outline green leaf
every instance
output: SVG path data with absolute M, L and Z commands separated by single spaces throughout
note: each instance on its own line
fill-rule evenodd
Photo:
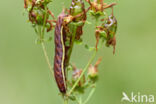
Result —
M 33 26 L 36 34 L 38 34 L 38 30 L 37 30 L 36 26 L 37 25 Z
M 27 11 L 30 12 L 31 8 L 32 10 L 32 5 L 28 5 Z
M 50 37 L 49 37 L 45 39 L 44 38 L 44 42 L 50 42 L 52 39 L 51 35 Z
M 68 40 L 66 41 L 65 42 L 65 46 L 70 46 L 70 41 Z
M 48 41 L 51 41 L 52 39 L 51 35 L 48 39 Z
M 84 94 L 85 90 L 85 87 L 84 86 L 80 87 L 82 86 L 78 86 L 75 88 L 75 92 L 76 91 L 81 94 Z
M 69 96 L 69 99 L 73 101 L 77 100 L 76 99 L 76 97 L 74 96 Z
M 76 38 L 74 42 L 78 45 L 80 45 L 84 42 L 83 41 L 82 39 L 76 40 Z
M 35 28 L 36 26 L 35 22 L 34 24 L 33 22 L 32 27 Z
M 68 65 L 66 69 L 69 71 L 71 70 L 72 72 L 73 69 L 71 65 Z
M 77 22 L 71 22 L 70 25 L 75 26 L 82 26 L 84 23 L 81 21 Z
M 96 12 L 92 10 L 91 11 L 90 9 L 89 14 L 95 18 L 96 19 L 97 19 L 101 16 L 104 16 L 105 15 L 104 12 L 98 11 Z
M 95 47 L 91 47 L 86 44 L 85 47 L 87 50 L 91 51 L 95 50 Z
M 42 25 L 43 21 L 43 20 L 42 16 L 38 15 L 37 18 L 37 22 Z
M 85 23 L 91 25 L 89 24 L 93 24 L 92 23 L 86 20 Z
M 104 31 L 100 31 L 100 38 L 108 39 L 107 38 L 107 33 Z
M 38 37 L 35 41 L 35 44 L 41 44 L 41 41 Z
M 89 76 L 87 77 L 91 80 L 90 84 L 94 83 L 98 81 L 98 76 L 94 77 Z

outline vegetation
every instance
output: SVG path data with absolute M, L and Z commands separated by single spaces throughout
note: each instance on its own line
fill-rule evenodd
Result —
M 87 103 L 93 94 L 96 88 L 96 83 L 98 80 L 98 66 L 103 58 L 99 58 L 94 64 L 93 62 L 99 49 L 100 49 L 103 44 L 106 44 L 106 47 L 113 46 L 113 53 L 115 53 L 116 38 L 115 36 L 117 28 L 117 21 L 113 13 L 113 8 L 117 3 L 108 4 L 103 2 L 103 0 L 96 0 L 92 1 L 88 0 L 84 1 L 86 2 L 85 4 L 83 0 L 72 0 L 71 5 L 69 9 L 63 7 L 62 13 L 57 17 L 49 10 L 48 6 L 53 1 L 49 0 L 24 0 L 24 7 L 27 11 L 29 20 L 32 24 L 32 26 L 37 34 L 37 38 L 36 43 L 41 45 L 43 49 L 46 60 L 48 64 L 50 70 L 54 76 L 61 94 L 64 100 L 64 104 L 68 104 L 70 100 L 78 103 L 79 104 L 87 104 Z M 84 68 L 78 68 L 70 62 L 70 60 L 74 44 L 84 45 L 84 46 L 88 51 L 93 53 L 91 57 Z M 91 16 L 96 22 L 95 27 L 95 34 L 96 42 L 95 46 L 91 46 L 88 44 L 83 43 L 83 37 L 82 39 L 83 32 L 83 28 L 85 24 L 93 24 L 87 21 L 87 16 Z M 45 35 L 45 33 L 53 31 L 51 30 L 55 29 L 55 54 L 54 63 L 53 67 L 50 63 L 44 43 L 52 40 L 52 35 Z M 108 15 L 105 10 L 111 8 L 112 12 Z M 86 94 L 89 96 L 85 99 L 82 99 L 82 95 L 84 95 Z M 85 93 L 87 89 L 90 90 L 90 93 Z M 88 2 L 89 7 L 84 6 Z

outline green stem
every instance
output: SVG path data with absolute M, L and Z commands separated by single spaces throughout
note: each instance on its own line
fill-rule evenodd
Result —
M 83 70 L 83 71 L 80 76 L 74 84 L 73 86 L 67 95 L 67 96 L 71 96 L 70 95 L 73 91 L 79 82 L 80 80 L 83 76 L 87 70 L 90 64 L 91 64 L 95 57 L 97 53 L 97 51 L 95 50 L 92 56 L 87 64 Z
M 41 36 L 42 35 L 41 30 L 41 26 L 38 26 L 38 35 L 37 33 L 38 37 L 39 35 L 40 41 L 42 41 Z
M 53 69 L 50 63 L 49 56 L 48 58 L 47 52 L 45 47 L 44 42 L 41 42 L 42 47 L 46 61 L 49 67 L 51 73 L 53 77 L 54 73 L 53 75 Z
M 82 104 L 82 97 L 80 96 L 79 104 Z
M 44 35 L 46 23 L 47 15 L 48 8 L 45 6 L 45 12 L 46 12 L 44 16 L 43 27 L 42 31 L 41 38 L 44 39 Z
M 50 63 L 50 61 L 45 47 L 44 40 L 45 26 L 46 25 L 47 13 L 48 10 L 46 6 L 45 7 L 45 12 L 46 12 L 44 16 L 43 26 L 42 30 L 40 26 L 38 26 L 38 29 L 41 43 L 42 49 L 44 53 L 45 58 L 50 70 L 50 71 L 53 77 L 53 69 Z
M 43 28 L 40 27 L 42 26 L 38 26 L 38 33 L 37 31 L 39 38 L 40 36 L 40 38 L 42 49 L 44 53 L 45 58 L 49 68 L 52 75 L 53 77 L 53 70 L 51 69 L 53 69 L 50 63 L 50 61 L 45 47 L 43 39 L 44 39 L 44 34 L 46 22 L 47 14 L 47 7 L 44 8 L 46 8 L 45 12 L 46 11 L 44 18 L 43 24 Z
M 87 98 L 84 102 L 83 104 L 87 104 L 87 103 L 90 99 L 94 93 L 96 88 L 95 87 L 93 88 L 92 89 Z
M 68 99 L 66 98 L 64 98 L 64 104 L 68 104 Z
M 71 43 L 72 41 L 71 46 L 68 52 L 69 52 L 68 55 L 66 63 L 66 67 L 69 63 L 69 62 L 73 48 L 74 44 L 74 41 L 75 39 L 77 26 L 74 25 L 73 28 L 72 32 L 73 30 L 72 39 Z

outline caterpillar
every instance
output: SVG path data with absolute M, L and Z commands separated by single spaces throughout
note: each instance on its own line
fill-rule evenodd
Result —
M 70 33 L 74 30 L 70 30 L 69 27 L 68 22 L 67 24 L 64 20 L 64 18 L 69 16 L 69 18 L 71 14 L 72 15 L 74 19 L 73 21 L 76 22 L 82 21 L 86 20 L 86 14 L 84 6 L 84 2 L 83 4 L 82 0 L 78 1 L 76 0 L 72 0 L 72 4 L 73 9 L 70 9 L 70 13 L 66 15 L 64 12 L 64 9 L 63 11 L 58 17 L 58 19 L 56 23 L 55 30 L 55 49 L 54 66 L 54 74 L 56 82 L 61 93 L 66 93 L 67 88 L 66 87 L 66 74 L 65 68 L 68 66 L 70 57 L 71 54 L 70 54 L 72 47 L 72 41 L 73 35 Z M 75 39 L 79 40 L 81 35 L 82 35 L 82 28 L 84 24 L 84 22 L 82 25 L 77 27 L 76 31 L 76 35 Z M 77 14 L 77 10 L 75 10 L 77 6 L 77 4 L 81 8 L 79 12 Z M 65 44 L 68 40 L 69 44 L 67 45 Z M 78 15 L 82 13 L 84 12 L 84 14 L 79 16 Z M 75 15 L 76 18 L 74 18 Z M 73 20 L 69 21 L 71 22 Z
M 65 67 L 65 46 L 63 32 L 63 27 L 64 17 L 66 16 L 64 12 L 62 12 L 59 16 L 57 22 L 56 21 L 55 32 L 55 50 L 54 65 L 54 74 L 56 82 L 60 91 L 60 92 L 65 94 L 66 92 L 66 82 Z

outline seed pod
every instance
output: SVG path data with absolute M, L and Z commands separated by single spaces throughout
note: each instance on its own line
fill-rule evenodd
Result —
M 43 0 L 39 1 L 35 0 L 24 0 L 24 8 L 27 9 L 30 22 L 32 22 L 32 24 L 43 25 L 44 19 L 45 13 L 46 15 L 45 10 L 45 5 L 46 5 L 51 1 L 47 0 Z M 49 14 L 47 14 L 46 18 L 47 16 L 46 20 L 48 20 L 49 16 Z
M 74 16 L 78 16 L 77 17 L 73 19 L 75 20 L 72 21 L 77 22 L 84 22 L 86 19 L 86 14 L 84 2 L 81 0 L 72 0 L 72 3 L 70 9 L 70 15 Z M 83 25 L 78 26 L 76 32 L 76 40 L 79 40 L 82 34 L 83 34 L 83 30 L 82 29 L 84 25 L 84 23 L 81 24 Z M 77 15 L 81 15 L 79 16 Z
M 108 31 L 109 36 L 108 34 L 108 36 L 111 38 L 113 38 L 116 33 L 117 29 L 117 21 L 115 17 L 116 16 L 110 15 L 108 19 L 107 18 L 107 23 L 103 24 L 104 25 L 104 29 L 105 27 Z
M 91 4 L 91 10 L 95 11 L 93 12 L 99 12 L 97 11 L 103 12 L 103 0 L 94 0 Z
M 103 24 L 105 30 L 107 34 L 107 39 L 106 46 L 108 46 L 112 45 L 114 49 L 113 52 L 114 54 L 115 52 L 116 40 L 115 36 L 117 29 L 117 21 L 115 17 L 115 16 L 112 15 L 114 14 L 110 15 L 108 19 L 107 18 L 107 23 Z
M 97 51 L 98 47 L 98 44 L 101 37 L 102 40 L 106 40 L 107 39 L 107 35 L 106 31 L 103 26 L 97 26 L 95 32 L 96 42 L 96 46 L 95 46 Z
M 72 3 L 70 8 L 70 15 L 75 16 L 79 15 L 79 14 L 82 14 L 82 15 L 74 19 L 74 22 L 80 22 L 80 21 L 86 20 L 85 5 L 84 5 L 84 2 L 82 0 L 72 0 Z M 82 13 L 83 13 L 83 14 Z
M 39 25 L 43 25 L 44 18 L 44 14 L 45 14 L 42 9 L 36 9 L 36 7 L 32 8 L 34 9 L 29 13 L 29 20 L 33 23 L 35 23 Z M 47 18 L 48 18 L 48 17 L 47 16 Z

